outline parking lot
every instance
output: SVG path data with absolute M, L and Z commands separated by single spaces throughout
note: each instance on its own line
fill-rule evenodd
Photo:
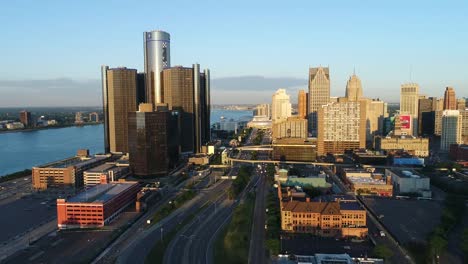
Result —
M 393 234 L 400 244 L 403 244 L 414 241 L 425 241 L 430 232 L 438 225 L 442 211 L 443 206 L 440 201 L 420 200 L 403 200 L 383 198 L 373 197 L 363 197 L 363 201 L 379 219 L 380 222 Z

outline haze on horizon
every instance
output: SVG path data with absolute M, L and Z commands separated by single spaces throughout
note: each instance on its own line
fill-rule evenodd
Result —
M 286 88 L 294 104 L 299 89 L 307 89 L 308 67 L 330 66 L 332 96 L 343 96 L 347 80 L 355 68 L 363 84 L 364 96 L 383 99 L 388 102 L 398 102 L 400 84 L 407 82 L 418 82 L 422 94 L 441 97 L 446 86 L 453 86 L 458 97 L 468 97 L 467 62 L 468 19 L 466 15 L 468 3 L 461 1 L 432 2 L 422 1 L 394 1 L 385 3 L 372 1 L 334 1 L 320 2 L 300 1 L 291 6 L 280 2 L 257 2 L 241 1 L 223 4 L 187 1 L 182 9 L 179 3 L 156 3 L 149 1 L 111 5 L 107 2 L 84 1 L 74 2 L 41 1 L 37 2 L 9 2 L 3 4 L 0 22 L 6 26 L 0 46 L 2 61 L 0 68 L 0 107 L 29 106 L 95 106 L 101 103 L 100 65 L 105 64 L 112 67 L 123 66 L 143 71 L 143 52 L 142 33 L 157 28 L 171 33 L 171 66 L 198 63 L 212 71 L 212 103 L 217 104 L 233 104 L 270 102 L 272 93 L 279 88 Z

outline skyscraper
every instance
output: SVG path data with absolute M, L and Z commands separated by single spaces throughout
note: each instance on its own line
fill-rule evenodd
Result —
M 167 174 L 171 168 L 175 166 L 177 162 L 179 154 L 179 141 L 178 114 L 176 111 L 171 111 L 158 109 L 154 112 L 152 104 L 140 104 L 139 111 L 128 113 L 128 140 L 130 163 L 131 168 L 133 173 L 138 176 L 163 175 Z
M 418 106 L 418 135 L 422 136 L 423 135 L 430 135 L 434 134 L 435 113 L 434 108 L 435 110 L 435 104 L 437 103 L 437 99 L 435 97 L 431 97 L 427 98 L 425 96 L 421 96 L 419 99 Z
M 412 135 L 417 135 L 418 131 L 418 114 L 419 92 L 419 88 L 418 84 L 414 83 L 409 83 L 401 85 L 400 102 L 400 114 L 404 115 L 405 114 L 411 115 L 412 119 Z
M 286 120 L 289 117 L 291 116 L 291 109 L 290 96 L 287 94 L 285 89 L 279 89 L 273 94 L 272 99 L 272 123 L 279 122 Z
M 307 93 L 303 90 L 299 90 L 298 97 L 298 116 L 303 119 L 307 117 Z
M 464 98 L 459 98 L 461 99 L 457 99 L 457 110 L 463 110 L 467 109 L 466 104 L 466 99 Z
M 137 76 L 137 72 L 135 69 L 119 68 L 109 69 L 109 66 L 102 66 L 102 78 L 103 100 L 104 122 L 105 126 L 104 130 L 105 134 L 105 152 L 119 152 L 128 153 L 128 128 L 127 113 L 132 112 L 137 110 L 136 102 Z
M 34 126 L 32 117 L 31 112 L 25 111 L 27 110 L 24 110 L 20 112 L 20 122 L 26 127 Z
M 360 100 L 363 96 L 361 81 L 355 74 L 353 74 L 348 81 L 346 87 L 346 92 L 345 97 L 348 98 L 349 101 L 356 101 Z
M 169 110 L 179 110 L 181 118 L 181 142 L 182 152 L 193 152 L 197 153 L 201 151 L 201 146 L 210 140 L 210 127 L 209 123 L 210 113 L 210 75 L 209 70 L 205 70 L 203 74 L 200 73 L 200 68 L 198 64 L 194 64 L 192 68 L 177 66 L 163 70 L 162 77 L 163 90 L 162 93 L 162 102 L 168 105 Z
M 457 102 L 455 92 L 453 88 L 451 87 L 446 87 L 446 89 L 444 95 L 444 103 L 443 110 L 457 110 Z
M 158 104 L 163 102 L 162 99 L 161 72 L 165 69 L 170 67 L 170 36 L 167 32 L 156 30 L 157 31 L 144 32 L 144 61 L 146 80 L 146 101 L 153 104 L 154 108 Z
M 313 136 L 317 136 L 317 114 L 322 105 L 326 105 L 330 99 L 330 81 L 329 68 L 320 67 L 316 68 L 309 68 L 309 107 L 308 111 L 309 127 L 309 131 Z
M 442 122 L 441 145 L 441 151 L 448 151 L 451 144 L 462 144 L 462 117 L 458 110 L 444 110 L 442 116 Z
M 331 103 L 321 106 L 318 113 L 318 126 L 317 151 L 319 155 L 324 155 L 328 153 L 337 154 L 342 154 L 347 150 L 351 150 L 361 148 L 365 148 L 366 144 L 366 101 L 362 100 L 358 102 L 345 102 Z

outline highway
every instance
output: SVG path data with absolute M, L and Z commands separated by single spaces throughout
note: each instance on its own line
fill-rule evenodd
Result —
M 164 240 L 164 235 L 172 231 L 179 223 L 183 222 L 186 218 L 194 213 L 201 208 L 211 200 L 212 200 L 225 192 L 232 182 L 229 181 L 220 181 L 207 189 L 201 191 L 196 197 L 189 201 L 158 223 L 147 229 L 140 230 L 139 234 L 132 239 L 128 245 L 127 243 L 122 250 L 118 252 L 119 256 L 116 263 L 145 263 L 146 257 L 150 252 L 154 245 L 163 238 Z
M 260 172 L 261 174 L 256 190 L 256 195 L 255 206 L 252 225 L 250 245 L 249 248 L 249 264 L 267 263 L 266 257 L 265 238 L 265 229 L 266 217 L 265 213 L 266 207 L 267 183 L 266 178 L 266 173 Z

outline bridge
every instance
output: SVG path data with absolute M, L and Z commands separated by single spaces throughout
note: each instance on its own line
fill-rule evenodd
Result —
M 255 145 L 251 146 L 247 146 L 237 147 L 236 149 L 240 151 L 272 151 L 273 149 L 271 145 Z

